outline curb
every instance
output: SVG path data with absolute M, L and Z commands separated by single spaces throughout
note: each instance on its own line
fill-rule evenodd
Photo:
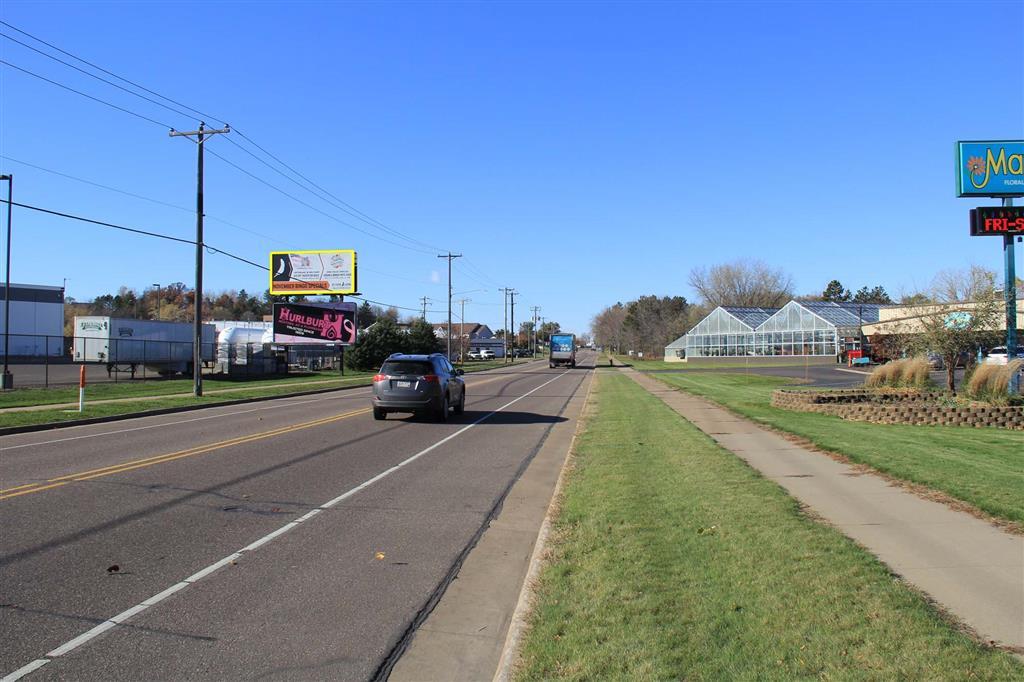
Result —
M 556 507 L 560 502 L 568 470 L 568 465 L 584 421 L 582 417 L 578 422 L 543 521 L 538 534 L 516 606 L 513 612 L 497 669 L 492 682 L 510 682 L 514 664 L 518 661 L 522 639 L 527 627 L 527 618 L 534 595 L 534 587 L 539 577 L 543 562 L 542 555 L 551 532 L 552 518 Z M 582 416 L 590 402 L 596 374 L 591 375 L 590 382 L 581 412 Z
M 238 399 L 208 404 L 182 406 L 99 417 L 11 427 L 0 427 L 0 436 L 12 435 L 113 422 L 136 418 L 156 416 L 205 409 L 246 404 L 284 398 L 299 397 L 367 387 L 370 383 L 345 386 L 260 397 Z M 499 369 L 507 369 L 506 365 L 477 371 L 470 374 L 481 374 Z

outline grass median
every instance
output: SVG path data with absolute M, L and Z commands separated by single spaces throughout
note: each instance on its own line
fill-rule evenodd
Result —
M 892 576 L 880 562 L 839 533 L 804 516 L 793 498 L 714 442 L 628 378 L 610 373 L 601 375 L 595 391 L 596 412 L 577 441 L 574 466 L 569 476 L 516 674 L 517 680 L 586 679 L 788 680 L 800 678 L 839 679 L 1024 679 L 1024 666 L 1008 654 L 982 646 L 949 624 L 925 599 Z
M 936 490 L 969 504 L 989 515 L 1018 524 L 1024 524 L 1024 433 L 996 428 L 894 425 L 849 421 L 835 416 L 792 411 L 770 406 L 770 396 L 774 389 L 793 383 L 792 379 L 754 375 L 700 372 L 652 375 L 667 384 L 710 399 L 752 420 L 807 439 L 819 448 L 844 455 L 852 461 L 866 465 L 891 476 Z

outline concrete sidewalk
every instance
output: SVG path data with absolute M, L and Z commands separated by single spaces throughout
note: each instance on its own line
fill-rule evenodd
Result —
M 723 446 L 782 487 L 812 511 L 872 553 L 910 583 L 926 593 L 951 614 L 972 628 L 982 639 L 1024 654 L 1024 537 L 1008 534 L 973 516 L 921 498 L 872 475 L 795 444 L 708 401 L 674 389 L 633 369 L 620 369 Z

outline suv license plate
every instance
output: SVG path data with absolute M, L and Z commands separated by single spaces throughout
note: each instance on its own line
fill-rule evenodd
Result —
M 396 381 L 396 387 L 399 388 L 410 388 L 411 386 L 411 382 L 409 381 Z

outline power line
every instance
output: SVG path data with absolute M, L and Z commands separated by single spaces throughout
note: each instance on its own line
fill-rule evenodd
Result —
M 319 191 L 339 203 L 335 204 L 298 182 L 228 138 L 231 143 L 239 147 L 272 170 L 278 173 L 319 198 L 357 219 L 364 221 L 395 236 L 426 248 L 433 252 L 439 250 L 437 247 L 413 238 L 365 214 L 314 182 L 239 130 L 235 129 L 236 133 L 266 155 Z M 211 116 L 185 104 L 172 99 L 69 52 L 16 27 L 0 20 L 1 24 L 36 41 L 91 67 L 162 99 L 189 110 L 200 117 L 223 121 L 220 117 Z M 8 35 L 0 33 L 3 37 L 84 74 L 170 111 L 191 118 L 190 114 L 157 101 L 89 72 Z M 67 87 L 53 81 L 48 81 L 58 86 Z
M 0 155 L 4 159 L 41 171 L 71 180 L 159 205 L 194 214 L 194 209 L 174 204 L 150 197 L 89 180 L 37 165 L 5 155 Z M 276 243 L 281 243 L 279 239 L 241 226 L 223 219 L 206 214 L 207 219 L 218 222 L 231 227 Z
M 185 108 L 202 118 L 220 121 L 224 124 L 224 119 L 206 114 L 194 108 L 160 94 L 91 62 L 31 34 L 8 23 L 0 20 L 0 24 L 76 60 L 115 78 L 178 106 Z
M 407 245 L 379 236 L 329 214 L 291 195 L 211 150 L 210 153 L 254 179 L 338 223 L 386 243 L 426 255 L 441 249 L 409 236 L 366 214 L 325 189 L 291 166 L 236 128 L 235 132 L 250 144 L 320 192 L 319 194 L 290 177 L 229 138 L 230 142 L 268 167 L 333 207 L 376 228 L 416 246 Z M 187 110 L 203 118 L 224 121 L 222 117 L 213 116 L 166 96 L 74 54 L 0 19 L 0 24 L 16 32 L 90 67 L 161 99 Z M 167 129 L 174 127 L 147 116 L 86 93 L 6 61 L 0 60 L 3 64 L 68 91 Z M 87 71 L 5 34 L 0 34 L 5 38 L 91 77 L 182 116 L 190 116 L 186 112 L 159 102 Z M 477 268 L 470 266 L 484 278 L 463 272 L 480 283 L 497 286 L 496 282 L 491 280 Z M 219 221 L 259 236 L 268 237 L 225 221 Z M 336 203 L 329 201 L 323 195 L 332 198 Z
M 159 205 L 189 213 L 194 215 L 194 208 L 189 208 L 107 185 L 30 163 L 20 159 L 0 154 L 0 158 L 64 178 Z M 229 221 L 207 214 L 206 218 L 264 239 L 269 242 L 280 245 L 286 244 L 279 237 L 275 237 L 250 229 Z M 363 266 L 360 270 L 419 285 L 428 284 L 434 286 L 441 286 L 441 282 L 426 282 L 422 280 L 405 277 L 392 273 Z
M 235 132 L 269 157 L 317 189 L 347 208 L 350 214 L 391 233 L 435 251 L 440 249 L 434 246 L 410 237 L 399 231 L 366 214 L 322 187 L 283 161 L 236 128 Z
M 0 59 L 0 63 L 46 82 L 94 101 L 162 127 L 166 129 L 173 129 L 173 127 L 167 124 L 117 105 L 102 99 L 95 97 L 26 69 L 22 68 L 4 60 Z
M 195 240 L 186 239 L 147 230 L 120 225 L 32 205 L 18 202 L 9 202 L 5 199 L 0 199 L 0 203 L 27 209 L 55 216 L 151 237 L 192 245 L 196 244 Z M 267 272 L 270 270 L 268 266 L 251 260 L 220 248 L 204 243 L 202 247 L 213 253 L 219 254 Z M 357 295 L 347 294 L 347 296 L 375 304 L 406 311 L 419 312 L 417 308 L 407 307 L 373 300 Z
M 218 158 L 251 178 L 291 199 L 296 202 L 324 216 L 329 219 L 351 228 L 365 235 L 392 245 L 428 255 L 428 251 L 390 240 L 358 227 L 338 218 L 295 196 L 254 174 L 212 150 L 206 150 L 212 155 Z
M 314 191 L 304 185 L 280 170 L 230 138 L 224 138 L 230 143 L 244 152 L 268 168 L 291 182 L 300 188 L 316 196 L 317 198 L 355 218 L 365 222 L 369 222 L 364 218 L 356 214 L 351 210 L 335 203 Z M 431 248 L 396 231 L 385 227 L 387 231 L 414 244 L 421 244 L 426 248 Z M 355 229 L 360 230 L 356 226 L 344 221 L 338 221 Z M 365 234 L 373 237 L 372 233 L 361 230 Z
M 184 112 L 179 109 L 169 106 L 97 75 L 38 49 L 6 34 L 0 32 L 0 36 L 18 44 L 39 54 L 64 65 L 86 75 L 139 98 L 182 116 L 186 118 L 192 118 L 191 114 Z

